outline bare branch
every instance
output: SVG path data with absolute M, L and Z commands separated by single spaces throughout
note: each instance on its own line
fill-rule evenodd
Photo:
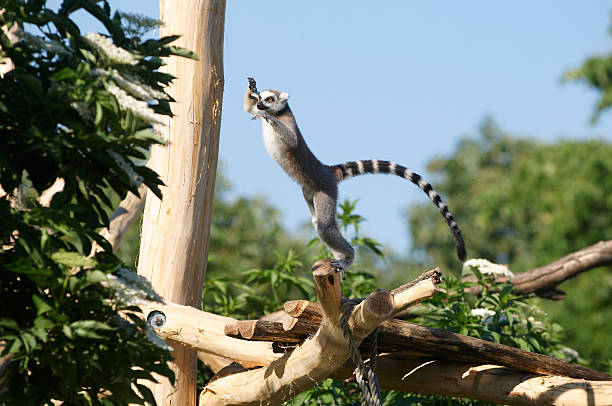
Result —
M 511 278 L 510 282 L 522 293 L 534 293 L 546 299 L 560 300 L 565 298 L 565 293 L 557 289 L 557 285 L 580 274 L 581 273 L 600 266 L 612 264 L 612 241 L 600 241 L 600 242 L 565 256 L 549 264 L 519 273 L 517 273 Z M 466 290 L 477 295 L 482 292 L 482 286 L 475 286 Z M 475 276 L 471 275 L 463 278 L 463 281 L 470 282 L 476 281 Z M 507 278 L 498 278 L 496 282 L 506 282 Z
M 540 294 L 556 290 L 556 286 L 562 282 L 572 278 L 581 273 L 600 266 L 612 264 L 612 241 L 602 241 L 595 244 L 565 256 L 547 265 L 520 273 L 515 274 L 511 282 L 517 289 L 524 293 L 529 293 L 534 292 Z
M 147 188 L 144 184 L 141 184 L 138 189 L 139 196 L 135 195 L 130 192 L 115 211 L 110 219 L 109 227 L 101 230 L 99 234 L 108 240 L 113 247 L 113 251 L 117 250 L 125 234 L 134 220 L 136 220 L 141 213 L 144 207 L 146 198 Z M 92 245 L 90 256 L 94 255 L 103 249 L 95 241 Z

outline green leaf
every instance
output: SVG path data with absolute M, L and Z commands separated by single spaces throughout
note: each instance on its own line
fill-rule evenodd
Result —
M 36 348 L 37 344 L 37 342 L 34 336 L 28 333 L 24 332 L 20 336 L 25 348 L 26 352 L 28 352 L 28 353 L 32 351 Z
M 17 322 L 15 320 L 7 318 L 0 318 L 0 327 L 3 328 L 7 328 L 15 331 L 19 331 L 19 326 Z
M 102 120 L 104 117 L 104 113 L 102 105 L 100 102 L 96 102 L 95 105 L 95 114 L 94 123 L 97 127 L 101 124 Z
M 42 317 L 38 317 L 34 320 L 34 324 L 31 329 L 32 333 L 42 341 L 45 342 L 48 336 L 48 331 L 54 327 L 54 323 L 50 320 L 46 318 Z
M 64 67 L 57 72 L 52 75 L 51 75 L 50 79 L 54 81 L 59 81 L 68 79 L 76 77 L 75 76 L 75 72 L 72 68 L 68 67 Z
M 67 338 L 71 339 L 73 338 L 73 332 L 69 325 L 65 325 L 63 326 L 62 327 L 62 331 Z
M 93 258 L 89 258 L 81 254 L 74 252 L 61 251 L 52 254 L 51 256 L 52 260 L 58 263 L 65 265 L 69 267 L 94 267 L 99 263 Z
M 115 328 L 96 320 L 80 320 L 82 321 L 77 321 L 70 324 L 70 327 L 73 331 L 75 335 L 86 338 L 103 339 L 108 338 L 104 336 L 99 334 L 98 332 L 109 331 L 115 330 Z
M 137 383 L 135 385 L 142 396 L 145 402 L 149 404 L 156 404 L 155 399 L 150 389 L 144 385 Z
M 99 270 L 90 270 L 92 271 L 87 271 L 84 279 L 79 286 L 80 290 L 81 289 L 87 286 L 108 280 L 108 279 L 105 273 Z
M 7 338 L 7 342 L 12 342 L 8 348 L 7 353 L 11 353 L 13 354 L 18 353 L 21 348 L 22 344 L 22 342 L 17 336 L 13 336 L 10 338 L 14 338 L 10 341 Z
M 171 46 L 167 48 L 170 50 L 171 54 L 195 60 L 199 60 L 197 54 L 191 51 L 184 48 Z
M 43 299 L 39 296 L 33 293 L 32 298 L 33 302 L 37 310 L 37 316 L 39 316 L 52 310 L 52 306 L 46 303 L 44 299 Z

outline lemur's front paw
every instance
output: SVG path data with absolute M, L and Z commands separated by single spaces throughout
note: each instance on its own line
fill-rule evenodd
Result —
M 256 83 L 255 79 L 251 77 L 248 77 L 249 86 L 249 90 L 257 94 L 259 93 L 257 90 Z

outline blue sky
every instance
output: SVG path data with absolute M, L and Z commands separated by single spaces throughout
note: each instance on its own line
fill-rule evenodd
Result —
M 485 114 L 492 116 L 504 130 L 550 142 L 560 138 L 611 137 L 612 115 L 604 115 L 594 127 L 588 123 L 597 95 L 580 84 L 560 84 L 563 71 L 578 66 L 587 56 L 610 51 L 612 43 L 608 34 L 612 6 L 607 2 L 516 1 L 428 2 L 404 1 L 367 2 L 323 1 L 298 2 L 280 1 L 250 2 L 229 0 L 227 6 L 225 40 L 225 86 L 220 153 L 225 172 L 233 186 L 234 195 L 263 195 L 282 212 L 285 222 L 292 230 L 310 219 L 300 191 L 265 152 L 259 122 L 251 121 L 240 106 L 247 76 L 256 77 L 259 89 L 276 88 L 291 93 L 290 103 L 306 141 L 322 162 L 332 164 L 350 160 L 376 158 L 396 161 L 429 178 L 425 166 L 435 156 L 451 154 L 461 136 L 475 133 Z M 429 201 L 415 186 L 395 177 L 379 175 L 355 179 L 340 185 L 341 197 L 360 198 L 358 212 L 367 218 L 364 233 L 401 252 L 409 249 L 408 228 L 400 213 L 412 203 Z M 113 7 L 158 17 L 157 0 L 110 1 Z M 82 31 L 102 30 L 84 21 Z M 447 202 L 452 212 L 453 201 Z

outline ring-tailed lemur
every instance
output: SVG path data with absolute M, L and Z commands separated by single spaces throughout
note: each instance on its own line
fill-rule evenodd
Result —
M 263 139 L 268 152 L 288 175 L 302 186 L 303 194 L 312 216 L 312 222 L 318 235 L 322 241 L 332 252 L 335 258 L 332 263 L 339 271 L 344 271 L 352 264 L 354 257 L 354 249 L 343 237 L 337 225 L 336 219 L 337 199 L 338 195 L 337 184 L 342 181 L 359 175 L 379 173 L 396 175 L 411 181 L 425 192 L 438 208 L 449 227 L 454 238 L 458 257 L 462 262 L 465 258 L 466 252 L 462 234 L 448 209 L 432 186 L 419 175 L 398 164 L 392 162 L 372 159 L 348 162 L 331 166 L 322 164 L 309 149 L 298 127 L 294 116 L 288 104 L 289 93 L 273 90 L 265 90 L 259 93 L 254 79 L 249 78 L 249 85 L 244 98 L 244 110 L 252 115 L 253 119 L 262 118 Z

